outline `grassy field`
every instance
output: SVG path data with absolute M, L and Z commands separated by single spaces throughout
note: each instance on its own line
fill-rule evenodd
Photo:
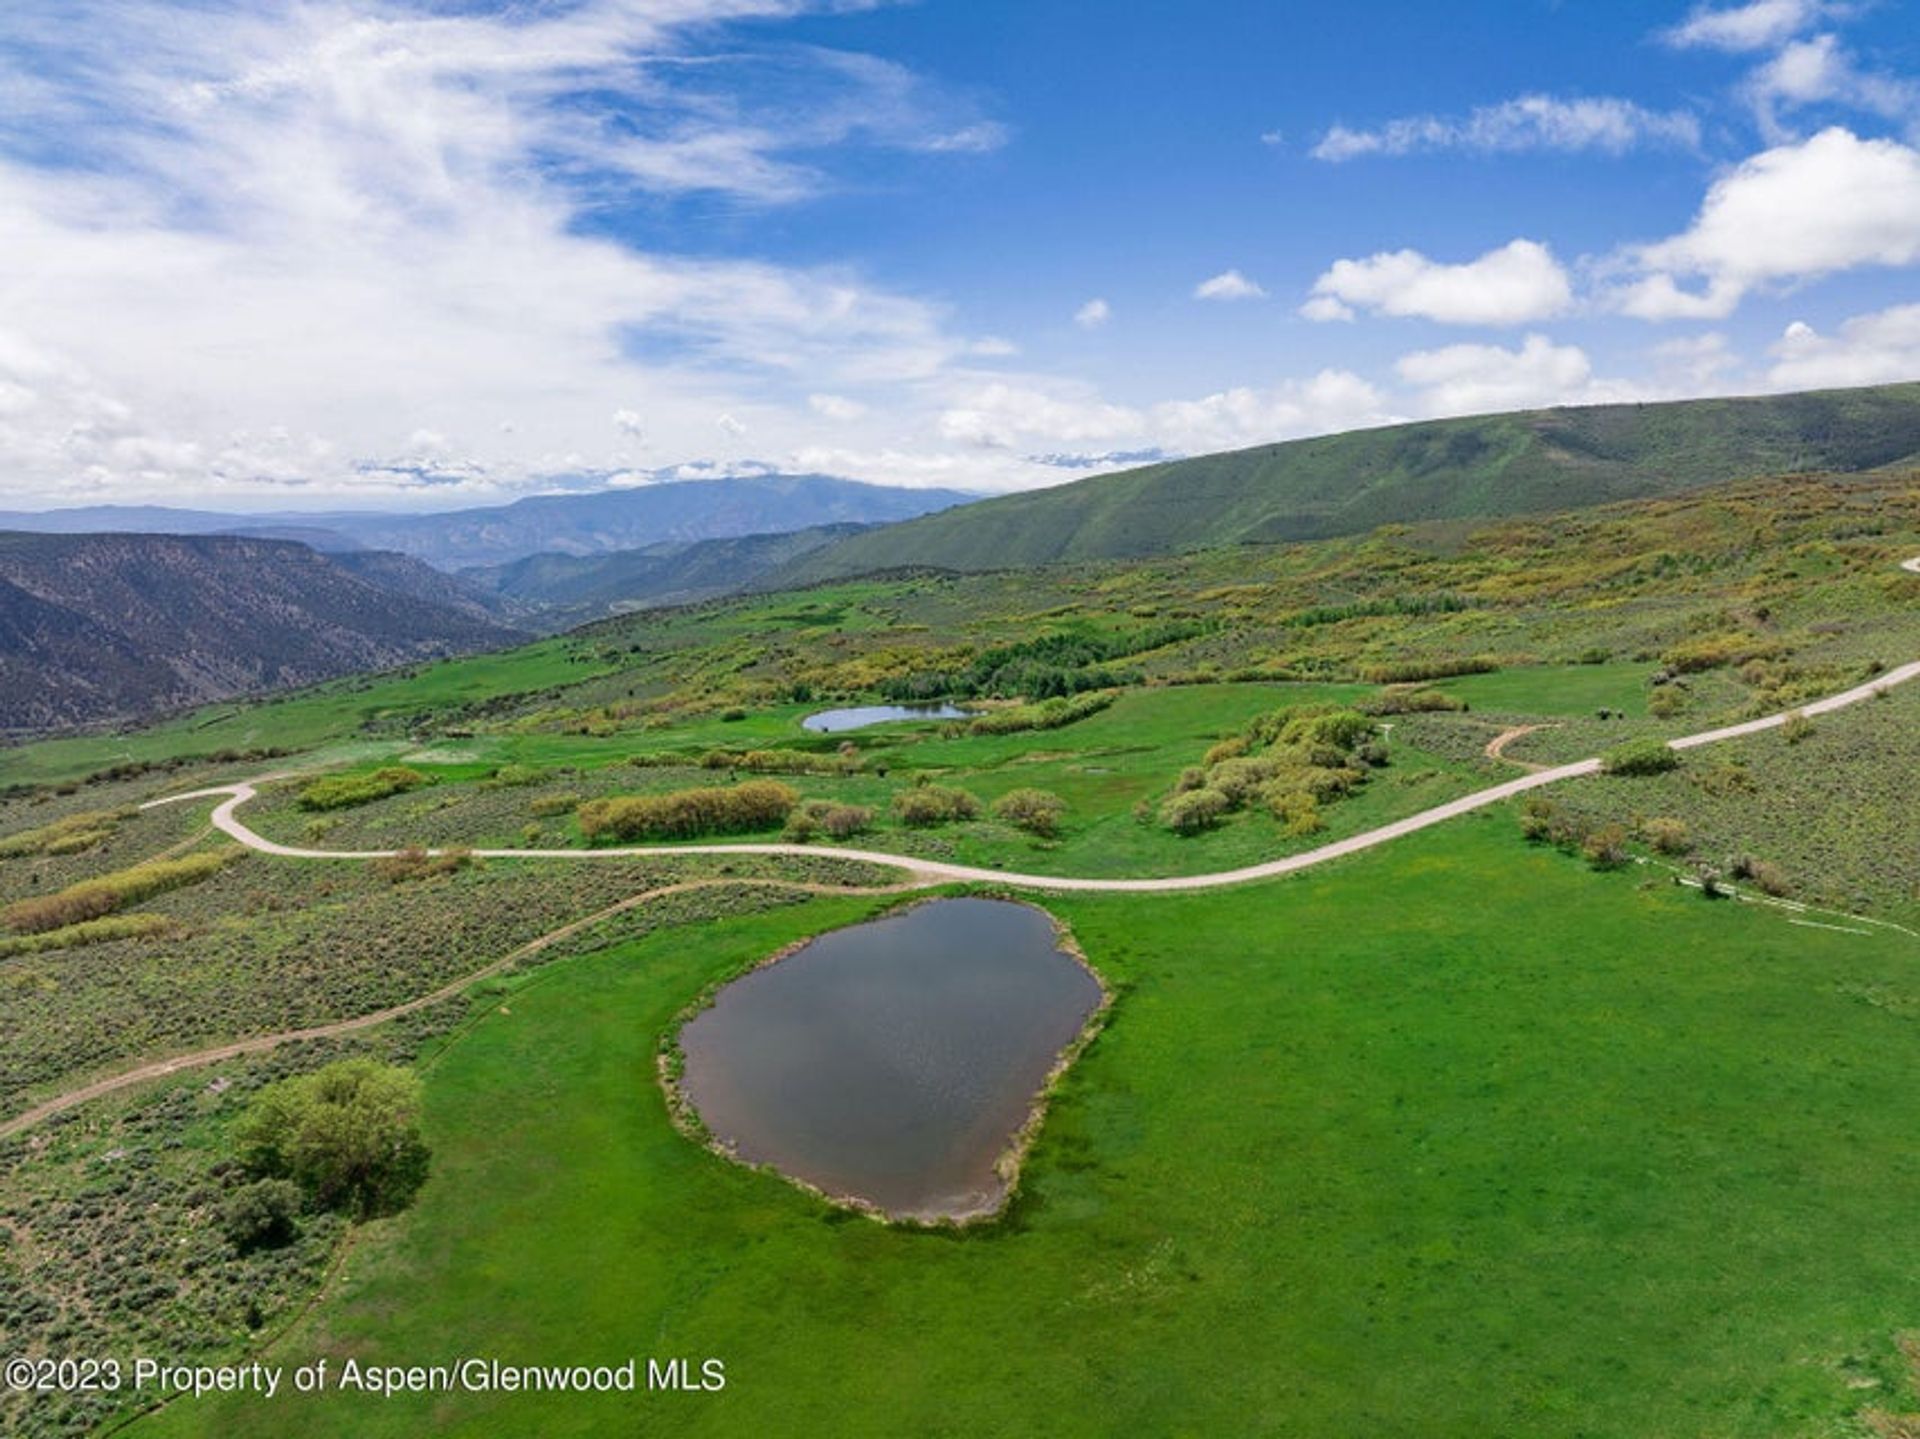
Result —
M 1085 898 L 1054 905 L 1121 993 L 1112 1023 L 1065 1083 L 1007 1222 L 963 1237 L 899 1232 L 830 1210 L 775 1179 L 731 1167 L 674 1134 L 652 1075 L 654 1044 L 677 1007 L 711 977 L 865 908 L 844 900 L 713 923 L 698 947 L 661 938 L 549 966 L 428 1068 L 434 1175 L 412 1216 L 366 1233 L 326 1302 L 271 1354 L 413 1364 L 479 1354 L 523 1362 L 680 1355 L 726 1361 L 725 1392 L 566 1402 L 499 1396 L 181 1401 L 136 1433 L 178 1434 L 1018 1433 L 1189 1433 L 1645 1436 L 1854 1433 L 1863 1408 L 1912 1406 L 1892 1337 L 1920 1317 L 1920 1244 L 1905 1203 L 1914 1183 L 1916 942 L 1793 928 L 1776 916 L 1526 848 L 1498 814 L 1282 884 L 1179 899 Z

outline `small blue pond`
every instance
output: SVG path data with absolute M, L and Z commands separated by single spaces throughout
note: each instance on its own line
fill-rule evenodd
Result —
M 856 730 L 880 723 L 915 720 L 949 720 L 970 718 L 975 712 L 960 707 L 948 702 L 874 705 L 822 711 L 806 717 L 802 722 L 803 728 L 815 733 L 830 733 Z

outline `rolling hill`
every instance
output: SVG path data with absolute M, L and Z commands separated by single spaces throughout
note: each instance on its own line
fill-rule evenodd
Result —
M 686 544 L 669 543 L 599 555 L 577 556 L 549 552 L 533 555 L 507 565 L 467 569 L 442 580 L 477 592 L 507 613 L 523 617 L 543 629 L 561 629 L 619 611 L 695 602 L 751 589 L 765 576 L 810 553 L 868 530 L 869 526 L 849 523 L 771 534 L 712 539 Z
M 507 644 L 521 637 L 472 606 L 440 603 L 422 590 L 421 574 L 444 580 L 417 562 L 386 556 L 386 584 L 360 576 L 298 543 L 232 537 L 0 534 L 0 733 L 28 733 L 63 726 L 150 717 L 156 711 Z
M 791 564 L 773 579 L 790 585 L 906 566 L 968 571 L 1026 567 L 1058 561 L 1139 557 L 1238 543 L 1289 541 L 1359 533 L 1388 523 L 1540 513 L 1680 492 L 1729 479 L 1810 471 L 1859 472 L 1920 460 L 1920 382 L 1860 389 L 1763 397 L 1571 408 L 1424 422 L 1269 445 L 1159 464 L 981 502 L 856 536 Z

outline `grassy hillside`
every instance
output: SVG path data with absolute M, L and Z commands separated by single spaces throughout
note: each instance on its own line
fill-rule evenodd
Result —
M 1812 471 L 1861 472 L 1920 458 L 1920 382 L 1863 389 L 1765 397 L 1550 410 L 1420 423 L 1271 445 L 1171 462 L 966 506 L 859 536 L 795 563 L 782 577 L 799 582 L 908 566 L 982 570 L 1073 560 L 1139 557 L 1229 544 L 1307 539 L 1363 532 L 1383 524 L 1565 510 L 1633 498 L 1673 494 L 1732 479 Z

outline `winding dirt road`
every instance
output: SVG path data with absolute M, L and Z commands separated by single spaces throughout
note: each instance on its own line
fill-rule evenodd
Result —
M 1600 772 L 1601 759 L 1590 758 L 1530 773 L 1365 832 L 1300 853 L 1241 868 L 1196 875 L 1127 879 L 1054 876 L 963 865 L 866 849 L 813 847 L 781 843 L 751 843 L 591 848 L 511 848 L 471 850 L 474 857 L 492 859 L 593 860 L 702 854 L 828 856 L 865 862 L 902 871 L 911 885 L 978 882 L 1034 891 L 1155 893 L 1205 890 L 1283 876 L 1383 844 L 1546 785 Z M 396 850 L 333 850 L 288 846 L 259 835 L 238 818 L 237 810 L 257 795 L 256 781 L 208 788 L 149 802 L 146 807 L 220 797 L 209 819 L 214 826 L 246 847 L 268 855 L 314 860 L 363 861 L 392 857 Z M 1793 713 L 1814 716 L 1844 709 L 1920 677 L 1920 660 L 1902 666 L 1848 690 L 1781 713 L 1669 741 L 1669 748 L 1685 750 L 1780 728 Z
M 901 885 L 866 889 L 767 879 L 718 878 L 683 882 L 646 891 L 542 936 L 481 969 L 401 1005 L 334 1023 L 255 1037 L 143 1065 L 53 1097 L 0 1125 L 0 1141 L 67 1109 L 130 1086 L 297 1041 L 335 1037 L 381 1024 L 445 999 L 600 920 L 676 892 L 727 884 L 755 884 L 834 894 L 882 894 L 954 882 L 979 882 L 1042 892 L 1085 891 L 1155 893 L 1205 890 L 1282 876 L 1363 851 L 1538 788 L 1601 771 L 1601 760 L 1592 758 L 1537 771 L 1319 848 L 1238 869 L 1190 876 L 1131 879 L 1104 879 L 1030 874 L 954 864 L 878 851 L 761 843 L 573 849 L 475 849 L 480 858 L 585 860 L 706 854 L 828 856 L 861 861 L 903 872 Z M 367 861 L 394 856 L 395 850 L 339 851 L 288 846 L 258 835 L 237 817 L 238 808 L 257 796 L 257 786 L 279 775 L 208 788 L 150 801 L 143 809 L 220 797 L 210 817 L 212 825 L 251 850 L 280 857 L 335 861 Z M 1670 749 L 1685 750 L 1781 728 L 1792 714 L 1821 716 L 1876 697 L 1920 677 L 1920 660 L 1842 692 L 1789 711 L 1669 741 Z M 1920 575 L 1920 556 L 1901 563 L 1901 569 Z

